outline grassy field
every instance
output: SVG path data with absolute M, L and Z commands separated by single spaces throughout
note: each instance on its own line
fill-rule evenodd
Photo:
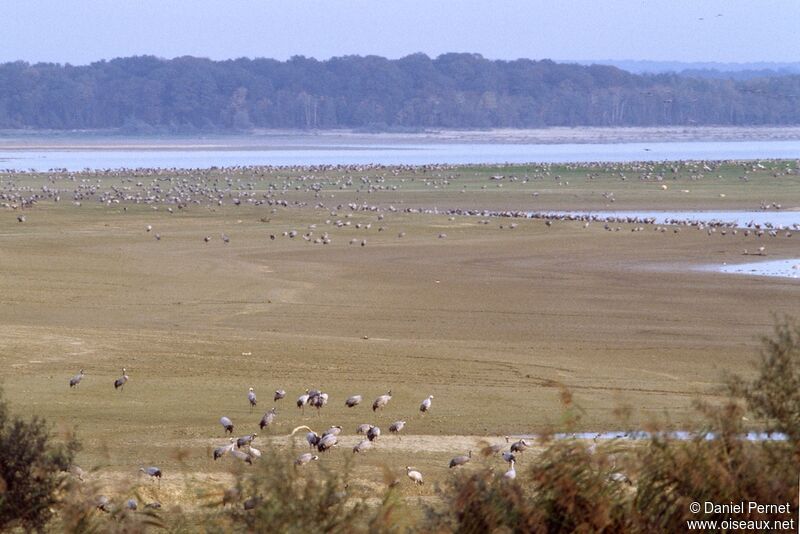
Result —
M 166 472 L 162 487 L 147 489 L 163 500 L 191 500 L 182 476 L 225 483 L 232 458 L 213 463 L 209 449 L 226 442 L 218 418 L 232 417 L 238 435 L 254 432 L 277 387 L 289 393 L 278 405 L 277 425 L 255 441 L 263 451 L 288 446 L 287 433 L 300 424 L 320 431 L 335 423 L 344 426 L 342 445 L 320 461 L 341 466 L 359 423 L 377 424 L 385 432 L 375 448 L 353 462 L 363 487 L 382 483 L 384 465 L 400 474 L 406 465 L 415 465 L 432 481 L 446 477 L 449 458 L 476 449 L 479 441 L 560 428 L 560 388 L 569 388 L 585 411 L 578 427 L 589 431 L 621 428 L 615 409 L 632 406 L 631 424 L 638 428 L 667 415 L 677 426 L 693 424 L 692 399 L 718 395 L 724 372 L 748 373 L 761 335 L 769 333 L 775 313 L 797 314 L 800 288 L 795 280 L 732 276 L 690 270 L 693 265 L 743 261 L 742 249 L 765 244 L 770 258 L 800 257 L 800 236 L 765 238 L 713 234 L 686 228 L 679 231 L 605 232 L 602 225 L 534 220 L 491 219 L 403 213 L 403 208 L 570 209 L 758 209 L 764 203 L 780 203 L 783 210 L 800 207 L 800 178 L 796 162 L 764 162 L 521 167 L 236 170 L 189 173 L 165 171 L 158 177 L 130 172 L 101 175 L 0 175 L 0 192 L 62 190 L 61 202 L 42 201 L 27 209 L 0 208 L 0 359 L 4 392 L 17 413 L 43 416 L 63 429 L 76 429 L 84 447 L 79 463 L 110 483 L 134 483 L 139 465 L 158 465 Z M 163 197 L 187 182 L 222 191 L 223 203 L 204 201 L 167 212 L 168 204 L 100 203 L 96 198 L 113 187 L 134 193 L 158 186 Z M 328 392 L 332 401 L 320 413 L 296 408 L 293 401 L 308 387 Z M 260 199 L 269 190 L 289 207 L 231 203 L 231 197 L 246 192 Z M 391 388 L 395 396 L 385 410 L 374 414 L 368 404 Z M 73 189 L 98 189 L 78 206 L 71 201 Z M 390 422 L 407 420 L 403 438 L 387 435 Z M 436 395 L 430 415 L 419 415 L 418 404 L 429 394 Z M 125 366 L 131 379 L 122 392 L 111 387 Z M 82 367 L 88 375 L 75 391 L 66 382 Z M 360 407 L 345 409 L 344 398 L 359 393 L 366 399 Z M 258 409 L 251 412 L 245 395 L 252 385 L 259 397 Z M 349 210 L 349 202 L 380 207 L 380 212 Z M 313 244 L 313 239 L 328 232 L 331 244 Z M 301 234 L 293 240 L 281 234 L 294 230 Z M 298 452 L 307 450 L 299 433 Z

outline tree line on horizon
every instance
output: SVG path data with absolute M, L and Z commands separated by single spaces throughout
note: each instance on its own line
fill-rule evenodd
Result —
M 477 54 L 449 53 L 433 58 L 418 53 L 395 60 L 374 56 L 344 56 L 322 61 L 297 55 L 285 62 L 271 59 L 241 59 L 218 61 L 187 56 L 168 60 L 149 56 L 126 57 L 79 66 L 64 64 L 15 62 L 0 64 L 0 129 L 110 129 L 133 133 L 192 131 L 244 131 L 252 128 L 406 130 L 433 128 L 531 128 L 555 126 L 604 126 L 787 125 L 800 124 L 800 75 L 776 76 L 742 80 L 702 78 L 676 74 L 633 74 L 612 66 L 561 64 L 548 60 L 489 60 Z

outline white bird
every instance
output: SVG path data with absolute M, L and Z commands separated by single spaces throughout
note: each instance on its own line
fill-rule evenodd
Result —
M 262 454 L 260 450 L 255 448 L 251 445 L 250 445 L 246 451 L 251 457 L 256 459 L 261 458 Z
M 419 407 L 420 411 L 424 414 L 430 410 L 432 404 L 432 400 L 434 397 L 433 395 L 429 395 L 425 400 L 423 400 Z
M 512 459 L 510 462 L 510 466 L 509 470 L 504 473 L 503 478 L 505 479 L 512 480 L 516 478 L 515 464 L 515 460 Z
M 406 469 L 408 478 L 416 485 L 421 485 L 424 483 L 422 474 L 418 471 L 407 465 Z

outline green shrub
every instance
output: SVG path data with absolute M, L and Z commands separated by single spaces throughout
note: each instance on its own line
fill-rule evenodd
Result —
M 0 530 L 17 526 L 29 530 L 42 530 L 54 514 L 52 509 L 57 503 L 59 490 L 65 479 L 64 472 L 68 470 L 79 447 L 78 442 L 71 436 L 63 443 L 55 442 L 45 421 L 35 417 L 28 421 L 9 414 L 8 407 L 0 392 Z

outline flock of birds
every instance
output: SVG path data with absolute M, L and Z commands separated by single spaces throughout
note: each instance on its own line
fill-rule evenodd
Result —
M 307 208 L 323 211 L 325 220 L 309 226 L 307 230 L 292 229 L 268 235 L 272 241 L 280 236 L 319 245 L 332 244 L 335 230 L 347 228 L 367 233 L 388 231 L 388 226 L 382 222 L 386 213 L 428 214 L 540 219 L 549 227 L 558 221 L 583 221 L 586 228 L 592 222 L 601 222 L 608 231 L 622 231 L 618 223 L 635 224 L 631 231 L 641 231 L 650 224 L 658 231 L 679 233 L 681 227 L 693 227 L 711 234 L 777 237 L 782 234 L 789 238 L 800 226 L 785 227 L 754 224 L 740 230 L 729 222 L 696 220 L 689 218 L 674 219 L 661 224 L 648 217 L 622 217 L 515 210 L 496 211 L 468 208 L 397 207 L 385 200 L 371 203 L 362 199 L 385 192 L 396 192 L 405 188 L 439 190 L 457 187 L 468 173 L 469 166 L 434 165 L 414 166 L 354 165 L 325 165 L 288 167 L 241 167 L 198 169 L 127 169 L 74 172 L 58 169 L 43 173 L 0 170 L 0 207 L 22 211 L 44 201 L 60 202 L 69 198 L 76 207 L 89 200 L 109 206 L 121 205 L 124 212 L 131 205 L 145 205 L 172 213 L 200 206 L 213 210 L 225 205 L 267 207 L 274 214 L 278 208 Z M 559 186 L 570 185 L 558 172 L 583 172 L 588 183 L 604 175 L 624 182 L 631 179 L 659 184 L 665 190 L 670 176 L 699 180 L 713 178 L 724 164 L 741 168 L 739 179 L 745 182 L 758 173 L 779 177 L 799 174 L 797 162 L 737 162 L 687 161 L 677 162 L 577 163 L 562 165 L 563 171 L 550 164 L 526 164 L 524 173 L 488 176 L 487 181 L 495 187 L 517 183 L 524 184 L 549 181 Z M 377 221 L 364 223 L 350 220 L 355 212 L 377 213 Z M 369 243 L 365 236 L 349 237 L 349 244 L 364 247 Z M 348 202 L 334 202 L 335 195 L 342 192 L 356 197 Z M 780 203 L 763 201 L 761 210 L 781 209 Z M 612 191 L 602 194 L 606 206 L 617 201 Z M 148 224 L 145 229 L 159 242 L 164 236 Z M 231 236 L 222 231 L 218 237 L 224 244 L 231 243 Z M 26 222 L 26 215 L 18 211 L 17 222 Z M 206 244 L 216 239 L 207 234 L 201 237 Z M 517 223 L 501 224 L 501 228 L 515 229 Z M 440 232 L 434 235 L 443 240 L 448 234 Z M 30 179 L 45 184 L 32 186 Z M 406 232 L 397 232 L 396 237 L 403 238 Z M 466 192 L 466 184 L 458 192 Z
M 228 443 L 214 447 L 211 458 L 215 461 L 227 456 L 250 465 L 262 457 L 262 451 L 253 445 L 259 434 L 255 432 L 234 438 L 236 425 L 229 416 L 221 416 L 219 422 L 225 435 L 230 435 Z M 318 434 L 305 424 L 292 429 L 289 438 L 301 431 L 306 431 L 305 440 L 314 451 L 300 454 L 294 461 L 295 466 L 300 467 L 320 459 L 320 455 L 338 447 L 343 427 L 337 424 Z M 515 465 L 519 454 L 531 446 L 525 438 L 511 443 L 509 436 L 505 436 L 505 444 L 510 444 L 507 451 L 504 445 L 487 446 L 482 452 L 486 455 L 500 455 L 510 466 L 502 476 L 506 479 L 516 479 Z M 352 447 L 352 454 L 363 453 L 371 449 L 381 436 L 381 428 L 376 425 L 366 423 L 357 425 L 355 433 L 365 437 Z M 308 389 L 296 399 L 295 405 L 303 412 L 308 405 L 319 411 L 328 404 L 330 395 L 317 389 Z M 273 406 L 263 414 L 258 424 L 262 432 L 276 422 L 277 407 Z M 373 413 L 384 410 L 393 398 L 392 390 L 375 398 L 371 405 Z M 416 486 L 424 484 L 424 477 L 421 471 L 412 466 L 405 466 L 406 476 Z M 472 450 L 452 458 L 447 466 L 451 469 L 463 466 L 472 460 Z M 138 471 L 159 483 L 163 475 L 162 469 L 156 466 L 143 466 Z M 434 395 L 429 395 L 419 403 L 419 413 L 424 416 L 432 409 Z M 396 420 L 388 426 L 389 433 L 399 436 L 406 426 L 406 420 Z M 127 369 L 123 368 L 121 376 L 114 380 L 114 389 L 122 391 L 129 380 Z M 344 401 L 345 408 L 354 408 L 362 404 L 364 397 L 360 395 L 352 395 Z M 251 412 L 257 408 L 258 400 L 254 387 L 250 387 L 246 395 Z M 87 374 L 81 368 L 78 373 L 69 379 L 69 388 L 77 388 Z M 287 397 L 286 390 L 279 389 L 274 392 L 273 402 L 277 403 Z M 111 502 L 106 498 L 97 507 L 108 512 Z M 129 500 L 125 506 L 135 509 L 136 500 Z M 160 503 L 150 503 L 149 507 L 160 507 Z

